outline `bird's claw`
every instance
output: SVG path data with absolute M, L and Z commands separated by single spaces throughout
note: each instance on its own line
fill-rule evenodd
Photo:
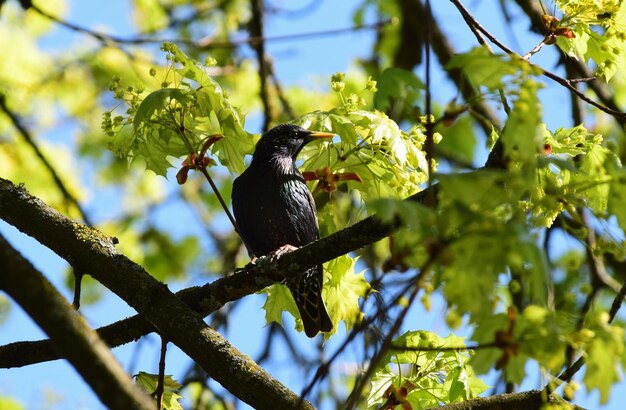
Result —
M 299 249 L 299 248 L 289 244 L 286 244 L 268 254 L 267 257 L 269 257 L 270 262 L 274 262 L 275 261 L 284 255 Z

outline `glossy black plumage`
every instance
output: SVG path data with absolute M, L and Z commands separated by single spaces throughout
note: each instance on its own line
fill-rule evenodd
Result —
M 327 137 L 332 134 L 315 133 L 292 124 L 283 124 L 272 129 L 262 136 L 257 145 L 250 166 L 233 182 L 232 200 L 234 215 L 241 235 L 248 248 L 258 257 L 269 254 L 285 245 L 300 247 L 319 238 L 315 204 L 304 179 L 296 167 L 295 160 L 303 146 L 316 137 Z M 286 282 L 301 313 L 306 335 L 313 338 L 319 331 L 331 331 L 332 325 L 321 296 L 323 270 L 321 265 L 308 270 L 296 280 Z

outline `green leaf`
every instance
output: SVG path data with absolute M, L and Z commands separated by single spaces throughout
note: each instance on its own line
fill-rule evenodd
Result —
M 377 82 L 378 91 L 375 95 L 374 102 L 376 109 L 385 112 L 391 112 L 394 118 L 402 118 L 412 112 L 413 105 L 420 99 L 420 90 L 424 89 L 424 86 L 417 76 L 412 72 L 407 70 L 392 67 L 384 70 Z
M 176 59 L 184 66 L 176 71 L 183 77 L 197 82 L 201 87 L 198 91 L 198 101 L 200 108 L 207 116 L 214 113 L 220 126 L 221 132 L 225 137 L 213 145 L 212 150 L 218 157 L 223 165 L 227 166 L 231 171 L 239 174 L 245 170 L 244 155 L 253 153 L 254 145 L 253 136 L 244 130 L 244 120 L 237 110 L 230 104 L 225 96 L 221 86 L 207 74 L 204 68 L 198 63 L 191 59 L 173 44 L 167 44 Z
M 374 374 L 371 380 L 371 386 L 367 402 L 368 409 L 373 408 L 378 408 L 383 401 L 390 386 L 395 385 L 400 385 L 401 377 L 392 373 L 387 366 Z
M 493 91 L 498 89 L 504 87 L 506 77 L 517 75 L 521 67 L 526 63 L 519 59 L 512 58 L 506 55 L 493 54 L 485 45 L 481 47 L 476 47 L 466 53 L 454 55 L 446 65 L 446 69 L 461 69 L 475 86 L 481 86 Z
M 8 317 L 11 309 L 11 304 L 9 300 L 3 295 L 0 295 L 0 325 L 4 323 Z
M 152 122 L 155 113 L 162 110 L 171 104 L 172 101 L 178 101 L 181 105 L 185 106 L 193 101 L 193 98 L 189 92 L 183 89 L 171 88 L 163 88 L 149 94 L 140 104 L 133 121 L 135 132 L 139 131 L 140 127 Z
M 510 200 L 508 194 L 502 188 L 506 182 L 507 176 L 503 172 L 486 169 L 482 169 L 471 173 L 446 175 L 444 174 L 438 176 L 441 183 L 441 191 L 443 196 L 448 200 L 458 202 L 465 206 L 484 209 L 492 209 Z
M 587 201 L 587 205 L 597 213 L 601 213 L 605 212 L 608 204 L 610 186 L 608 182 L 607 175 L 605 167 L 605 163 L 611 154 L 607 149 L 599 145 L 593 145 L 587 152 L 583 159 L 579 170 L 584 173 L 584 177 L 579 179 L 580 183 L 584 184 L 582 192 Z
M 622 167 L 610 167 L 613 180 L 610 186 L 610 194 L 608 197 L 608 211 L 612 214 L 616 216 L 618 224 L 625 233 L 626 231 L 626 173 Z
M 509 327 L 509 321 L 506 313 L 499 313 L 495 314 L 482 316 L 476 323 L 471 339 L 480 344 L 489 344 L 494 342 L 496 338 L 496 332 L 501 331 L 506 331 Z M 485 374 L 492 370 L 496 362 L 502 355 L 501 349 L 478 349 L 471 358 L 470 362 L 474 370 L 479 374 Z
M 339 115 L 331 113 L 327 117 L 330 122 L 331 127 L 332 131 L 338 135 L 340 135 L 342 139 L 352 145 L 356 145 L 359 139 L 359 135 L 354 126 L 353 122 L 347 117 L 343 115 Z
M 406 400 L 415 408 L 427 408 L 470 399 L 476 397 L 487 389 L 486 385 L 476 377 L 474 371 L 468 363 L 469 354 L 462 350 L 465 346 L 463 338 L 453 335 L 443 338 L 431 332 L 425 331 L 410 331 L 397 338 L 392 343 L 393 348 L 381 359 L 381 367 L 376 372 L 372 380 L 372 387 L 368 400 L 368 408 L 373 408 L 378 404 L 382 403 L 387 391 L 394 388 L 404 388 L 408 393 Z M 398 368 L 398 374 L 393 373 L 391 369 Z
M 176 393 L 182 386 L 169 375 L 164 375 L 164 389 L 162 399 L 162 405 L 165 410 L 184 410 L 178 400 L 183 397 Z M 148 394 L 152 395 L 155 391 L 158 385 L 158 379 L 159 375 L 155 374 L 151 374 L 141 371 L 134 376 L 137 385 L 141 386 Z
M 624 329 L 620 327 L 610 325 L 608 322 L 609 315 L 605 312 L 597 312 L 588 319 L 587 328 L 596 333 L 586 349 L 587 354 L 586 367 L 586 371 L 583 380 L 585 385 L 589 390 L 598 389 L 600 394 L 600 403 L 604 404 L 608 401 L 612 386 L 617 382 L 621 380 L 621 373 L 620 364 L 621 358 L 624 353 Z
M 212 89 L 214 92 L 209 92 L 211 88 L 207 86 L 200 91 L 198 95 L 198 99 L 202 110 L 214 115 L 219 124 L 220 130 L 225 137 L 215 143 L 211 148 L 212 152 L 217 155 L 221 163 L 229 168 L 233 172 L 239 174 L 245 170 L 244 156 L 253 152 L 256 138 L 244 130 L 244 124 L 243 119 L 233 106 L 232 107 L 224 97 L 220 87 L 215 83 Z
M 460 312 L 468 312 L 474 315 L 483 315 L 492 314 L 496 301 L 501 297 L 492 289 L 497 288 L 499 275 L 512 271 L 529 279 L 528 296 L 534 301 L 542 300 L 545 296 L 546 276 L 546 266 L 545 257 L 542 250 L 538 248 L 536 235 L 518 220 L 500 223 L 492 217 L 485 215 L 490 221 L 475 222 L 461 228 L 458 239 L 454 240 L 448 248 L 449 256 L 452 260 L 448 268 L 444 271 L 443 278 L 445 282 L 444 292 L 448 301 L 459 308 Z
M 573 157 L 582 154 L 586 152 L 585 148 L 589 146 L 592 141 L 594 134 L 589 133 L 582 124 L 572 128 L 558 128 L 553 134 L 542 124 L 544 131 L 544 139 L 545 143 L 549 144 L 552 152 L 552 154 L 563 154 L 569 157 Z
M 563 318 L 559 318 L 554 310 L 542 306 L 530 305 L 518 316 L 515 328 L 515 337 L 521 341 L 520 354 L 531 358 L 535 360 L 545 369 L 547 369 L 553 373 L 557 373 L 562 368 L 564 360 L 567 341 L 565 335 L 572 331 L 571 325 Z M 512 381 L 519 381 L 523 380 L 523 373 L 520 378 Z
M 330 317 L 334 325 L 332 332 L 324 334 L 325 341 L 336 332 L 339 324 L 343 320 L 347 331 L 364 318 L 359 306 L 359 298 L 366 298 L 371 290 L 370 284 L 365 280 L 363 272 L 358 274 L 353 270 L 358 258 L 352 258 L 346 254 L 331 261 L 326 264 L 326 270 L 330 272 L 330 280 L 324 284 L 322 293 Z
M 626 4 L 621 1 L 584 1 L 558 0 L 557 3 L 564 14 L 559 24 L 559 28 L 569 28 L 573 34 L 570 39 L 564 36 L 557 36 L 557 45 L 567 54 L 573 57 L 578 58 L 586 62 L 591 58 L 596 64 L 596 75 L 604 77 L 607 82 L 617 73 L 618 69 L 624 65 L 624 49 L 626 45 Z
M 504 147 L 505 155 L 514 161 L 518 161 L 524 163 L 535 163 L 538 154 L 543 151 L 543 143 L 540 125 L 542 116 L 541 111 L 541 106 L 537 96 L 537 91 L 539 86 L 533 79 L 528 78 L 520 86 L 518 98 L 514 103 L 508 119 L 506 123 L 501 137 Z
M 502 357 L 506 357 L 506 380 L 516 383 L 522 382 L 525 377 L 525 364 L 530 359 L 537 361 L 541 367 L 555 373 L 559 371 L 563 365 L 567 343 L 567 336 L 572 329 L 570 323 L 564 318 L 558 316 L 556 311 L 538 305 L 530 305 L 521 313 L 517 313 L 512 321 L 506 314 L 498 314 L 490 317 L 486 316 L 479 321 L 472 337 L 479 345 L 497 342 L 499 333 L 512 331 L 512 341 L 519 346 L 515 349 L 494 348 L 478 350 L 470 361 L 478 373 L 487 373 Z
M 310 144 L 304 148 L 300 156 L 304 161 L 304 170 L 312 171 L 327 166 L 333 173 L 354 172 L 364 181 L 360 183 L 350 183 L 350 187 L 360 191 L 365 200 L 387 197 L 406 197 L 419 191 L 421 182 L 426 181 L 427 164 L 425 154 L 422 150 L 422 144 L 425 138 L 420 130 L 415 129 L 408 133 L 401 131 L 397 124 L 383 113 L 378 111 L 371 112 L 357 109 L 346 114 L 343 109 L 336 109 L 330 112 L 315 112 L 299 118 L 296 123 L 337 133 L 341 138 L 341 142 L 331 144 L 327 150 L 320 150 L 318 145 Z
M 110 148 L 119 155 L 130 159 L 141 158 L 145 161 L 147 167 L 159 175 L 166 175 L 167 169 L 171 167 L 170 158 L 176 158 L 200 152 L 204 141 L 214 134 L 221 134 L 225 137 L 211 146 L 211 151 L 232 173 L 241 173 L 245 169 L 244 156 L 253 152 L 254 146 L 254 137 L 245 131 L 243 119 L 236 109 L 229 103 L 220 85 L 208 75 L 201 65 L 187 56 L 174 45 L 166 42 L 163 47 L 170 55 L 170 59 L 182 67 L 174 70 L 169 74 L 177 77 L 173 83 L 178 87 L 163 88 L 152 92 L 146 96 L 132 87 L 123 87 L 117 79 L 112 83 L 116 98 L 129 102 L 128 118 L 113 117 L 107 112 L 102 119 L 103 128 L 111 135 Z M 133 122 L 134 134 L 126 133 L 124 124 Z M 119 118 L 123 121 L 114 121 Z
M 472 164 L 476 150 L 477 138 L 473 126 L 471 117 L 467 116 L 463 116 L 456 120 L 452 126 L 441 130 L 442 136 L 442 140 L 436 147 L 437 152 L 441 152 L 451 159 L 459 161 L 462 163 Z
M 377 217 L 386 223 L 392 223 L 397 217 L 401 220 L 403 225 L 407 225 L 412 228 L 418 233 L 425 227 L 435 225 L 435 215 L 432 209 L 426 206 L 413 201 L 402 199 L 383 198 L 373 201 L 370 205 L 372 211 L 376 213 Z
M 266 324 L 273 322 L 283 325 L 282 318 L 283 311 L 289 312 L 296 320 L 296 324 L 295 329 L 299 331 L 303 331 L 303 327 L 300 315 L 296 304 L 290 291 L 285 285 L 279 284 L 274 284 L 260 292 L 267 294 L 267 298 L 263 308 L 265 311 Z
M 343 321 L 348 331 L 362 319 L 363 315 L 358 304 L 359 298 L 365 298 L 369 293 L 371 288 L 362 273 L 358 274 L 354 273 L 354 266 L 357 260 L 344 255 L 326 264 L 325 272 L 330 272 L 330 278 L 325 281 L 322 291 L 322 295 L 329 315 L 334 325 L 332 332 L 324 334 L 325 341 L 337 331 L 339 323 Z M 276 322 L 283 325 L 282 316 L 283 312 L 289 312 L 296 320 L 296 330 L 302 331 L 303 327 L 300 315 L 294 300 L 288 288 L 281 284 L 275 284 L 261 291 L 267 294 L 267 298 L 263 308 L 265 312 L 266 323 Z

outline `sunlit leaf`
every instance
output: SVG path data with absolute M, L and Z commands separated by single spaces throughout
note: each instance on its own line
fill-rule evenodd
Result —
M 183 386 L 173 379 L 171 375 L 164 375 L 162 402 L 163 408 L 166 410 L 183 410 L 183 408 L 179 401 L 182 397 L 177 392 Z M 158 384 L 158 374 L 151 374 L 141 371 L 134 376 L 137 385 L 141 386 L 146 392 L 151 395 L 156 391 Z
M 395 408 L 395 404 L 401 404 L 389 392 L 398 389 L 405 395 L 404 399 L 415 408 L 426 408 L 438 406 L 442 403 L 461 402 L 476 397 L 488 388 L 481 380 L 477 378 L 472 367 L 468 364 L 469 354 L 463 350 L 465 339 L 452 335 L 444 338 L 428 331 L 410 331 L 393 340 L 391 349 L 381 360 L 381 365 L 372 380 L 372 387 L 368 400 L 368 408 L 378 408 L 381 403 L 391 404 L 390 408 Z
M 325 339 L 327 339 L 336 332 L 340 322 L 343 321 L 347 330 L 349 330 L 363 318 L 363 314 L 360 309 L 359 304 L 359 299 L 364 298 L 369 294 L 371 287 L 364 277 L 363 272 L 356 274 L 354 268 L 357 260 L 352 258 L 347 255 L 345 255 L 331 261 L 326 265 L 326 269 L 330 272 L 331 277 L 329 281 L 325 283 L 322 294 L 326 304 L 328 312 L 334 325 L 333 331 L 329 333 L 325 333 Z

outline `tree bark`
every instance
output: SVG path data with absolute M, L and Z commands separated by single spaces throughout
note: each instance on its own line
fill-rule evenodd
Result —
M 175 344 L 204 369 L 207 373 L 239 399 L 258 409 L 312 409 L 311 405 L 283 385 L 248 357 L 237 350 L 223 337 L 204 323 L 202 317 L 188 307 L 163 284 L 157 281 L 142 268 L 115 249 L 113 241 L 95 229 L 81 225 L 67 218 L 29 194 L 26 190 L 0 177 L 0 217 L 25 233 L 33 237 L 65 259 L 76 269 L 89 274 L 124 300 L 157 329 L 161 336 Z
M 154 404 L 149 396 L 139 389 L 117 361 L 106 345 L 88 325 L 84 319 L 63 297 L 44 276 L 25 259 L 0 234 L 0 264 L 2 271 L 0 278 L 0 288 L 9 294 L 51 338 L 54 349 L 67 358 L 83 378 L 92 388 L 103 404 L 112 409 L 131 409 L 154 410 Z

